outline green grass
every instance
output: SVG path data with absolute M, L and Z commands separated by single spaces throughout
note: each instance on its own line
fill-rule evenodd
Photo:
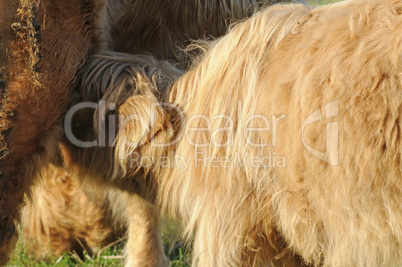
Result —
M 36 259 L 29 255 L 21 240 L 18 243 L 12 258 L 6 267 L 49 267 L 58 266 L 65 267 L 69 266 L 88 267 L 115 267 L 124 266 L 124 247 L 126 242 L 126 238 L 122 238 L 100 250 L 98 254 L 91 256 L 85 253 L 82 260 L 76 253 L 66 253 L 60 257 L 48 257 L 40 259 Z M 180 225 L 169 220 L 163 230 L 162 236 L 165 247 L 165 252 L 171 262 L 171 267 L 189 267 L 191 261 L 186 248 L 179 239 Z
M 65 266 L 96 267 L 121 266 L 125 265 L 124 264 L 123 250 L 125 242 L 124 240 L 119 240 L 118 242 L 100 250 L 98 254 L 93 256 L 89 256 L 88 254 L 84 253 L 84 259 L 80 259 L 77 254 L 73 253 L 66 253 L 60 257 L 51 257 L 39 259 L 34 259 L 28 254 L 21 241 L 17 243 L 17 247 L 11 260 L 7 266 L 9 267 L 13 266 L 36 267 Z

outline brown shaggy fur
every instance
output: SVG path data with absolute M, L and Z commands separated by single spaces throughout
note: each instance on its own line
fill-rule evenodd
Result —
M 2 97 L 1 113 L 2 141 L 0 168 L 1 175 L 0 186 L 2 190 L 0 201 L 0 265 L 5 264 L 15 241 L 17 236 L 15 225 L 20 221 L 20 210 L 24 197 L 33 181 L 33 172 L 40 166 L 49 159 L 57 147 L 57 142 L 61 135 L 61 118 L 71 100 L 71 94 L 77 69 L 84 63 L 87 55 L 95 51 L 93 44 L 97 43 L 97 33 L 93 31 L 97 18 L 86 13 L 87 9 L 95 10 L 100 8 L 91 1 L 72 0 L 74 1 L 41 1 L 37 12 L 37 1 L 22 1 L 14 23 L 12 24 L 15 34 L 11 36 L 7 45 L 8 56 L 8 63 L 2 62 L 6 66 L 7 80 L 7 91 Z M 11 28 L 5 28 L 7 32 Z
M 151 1 L 123 0 L 108 1 L 94 0 L 69 0 L 13 1 L 1 0 L 0 4 L 4 11 L 1 18 L 1 39 L 2 45 L 1 68 L 5 70 L 7 86 L 1 93 L 0 142 L 0 186 L 1 190 L 0 201 L 0 265 L 5 264 L 17 237 L 15 226 L 20 220 L 20 211 L 25 194 L 29 194 L 29 187 L 34 184 L 35 172 L 54 158 L 62 133 L 62 120 L 68 106 L 80 98 L 80 89 L 76 97 L 72 90 L 77 87 L 77 73 L 86 61 L 88 56 L 103 49 L 112 49 L 128 52 L 149 52 L 162 58 L 185 60 L 178 47 L 186 45 L 186 40 L 226 33 L 226 19 L 237 19 L 251 14 L 259 4 L 249 9 L 249 5 L 256 4 L 255 0 L 241 1 L 227 0 L 206 2 L 202 1 L 193 1 L 191 5 L 184 1 L 175 1 L 171 2 L 156 0 Z M 177 18 L 177 21 L 165 19 L 170 17 Z M 125 42 L 126 38 L 130 38 L 131 42 Z M 133 14 L 138 14 L 133 20 Z M 118 31 L 123 28 L 128 31 Z
M 175 82 L 170 89 L 158 85 L 159 74 L 156 68 L 166 63 L 158 62 L 144 67 L 140 57 L 117 54 L 99 55 L 87 66 L 83 81 L 90 94 L 104 93 L 102 99 L 117 104 L 120 127 L 109 161 L 97 161 L 97 154 L 71 152 L 69 160 L 78 165 L 84 164 L 104 165 L 97 176 L 107 183 L 121 184 L 143 192 L 144 197 L 156 195 L 161 207 L 183 218 L 188 238 L 194 241 L 193 266 L 267 266 L 271 260 L 283 260 L 277 265 L 300 264 L 293 255 L 299 255 L 304 263 L 315 266 L 398 266 L 402 264 L 402 212 L 400 202 L 402 198 L 402 145 L 401 136 L 402 112 L 402 2 L 398 0 L 355 0 L 313 9 L 298 5 L 276 5 L 235 26 L 224 38 L 210 43 L 206 53 L 199 63 Z M 274 155 L 284 159 L 280 165 L 258 165 L 262 158 Z M 181 156 L 189 162 L 186 169 L 162 163 Z M 328 118 L 306 127 L 307 120 L 317 110 Z M 310 153 L 307 144 L 327 153 L 323 161 Z M 133 165 L 132 157 L 135 153 L 150 160 Z M 172 66 L 164 66 L 160 72 L 171 73 Z M 157 144 L 178 141 L 164 148 Z M 181 113 L 165 104 L 180 106 Z M 98 118 L 106 115 L 97 110 Z

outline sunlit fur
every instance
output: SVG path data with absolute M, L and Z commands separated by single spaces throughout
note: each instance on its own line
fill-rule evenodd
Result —
M 402 2 L 395 0 L 355 0 L 313 9 L 298 5 L 280 5 L 269 8 L 235 27 L 222 39 L 212 42 L 200 62 L 175 82 L 168 93 L 153 95 L 155 82 L 147 82 L 152 85 L 147 93 L 136 89 L 118 109 L 119 115 L 128 116 L 135 114 L 148 118 L 149 125 L 140 127 L 136 121 L 129 122 L 117 135 L 114 162 L 109 160 L 109 181 L 130 185 L 135 182 L 148 183 L 143 189 L 156 187 L 158 203 L 172 214 L 176 214 L 184 220 L 188 240 L 193 242 L 193 266 L 267 266 L 271 260 L 280 262 L 276 265 L 299 264 L 293 254 L 299 255 L 304 263 L 316 266 L 398 266 L 402 264 L 402 209 L 400 203 L 402 196 L 401 132 L 402 116 Z M 133 166 L 127 158 L 134 151 L 146 156 L 175 155 L 191 159 L 188 169 L 164 168 L 158 160 L 154 166 L 139 168 L 152 178 L 140 179 L 126 175 L 140 172 L 137 165 Z M 338 122 L 338 153 L 332 151 L 330 158 L 339 155 L 339 160 L 333 166 L 313 156 L 302 142 L 303 133 L 307 144 L 320 151 L 325 151 L 326 129 L 330 122 Z M 194 161 L 197 152 L 206 156 L 227 157 L 231 160 L 237 153 L 243 165 L 233 165 L 228 168 L 197 165 Z M 226 129 L 213 136 L 207 131 L 190 131 L 195 128 L 207 128 L 206 120 L 198 119 L 183 128 L 183 118 L 168 108 L 161 112 L 164 101 L 180 106 L 187 121 L 196 115 L 203 115 L 211 120 L 210 129 Z M 245 157 L 266 156 L 271 152 L 284 157 L 286 165 L 281 167 L 257 168 L 246 162 Z M 326 119 L 324 114 L 320 121 L 303 129 L 303 122 L 317 110 L 326 115 L 325 106 L 335 102 L 337 109 L 332 118 Z M 245 126 L 249 117 L 257 114 L 268 118 L 286 116 L 276 124 L 277 139 L 272 138 L 273 129 L 258 119 Z M 243 129 L 248 127 L 264 129 L 245 136 L 254 143 L 261 144 L 268 142 L 268 146 L 258 148 L 247 144 Z M 155 142 L 168 141 L 180 136 L 182 128 L 185 134 L 175 145 L 163 148 L 154 146 Z M 150 116 L 150 104 L 155 105 L 156 97 L 163 96 L 156 107 L 156 116 Z M 189 138 L 195 142 L 210 144 L 202 149 L 188 143 Z M 233 119 L 233 125 L 222 119 L 216 119 L 215 115 L 226 115 Z M 105 81 L 124 75 L 123 71 L 104 77 Z M 220 147 L 212 144 L 212 139 L 220 145 L 232 140 L 233 145 Z M 121 60 L 119 56 L 113 60 L 117 65 Z M 112 64 L 106 60 L 98 64 Z
M 96 254 L 101 246 L 107 245 L 118 237 L 118 228 L 113 226 L 112 219 L 108 211 L 110 205 L 102 195 L 94 196 L 87 193 L 82 187 L 78 178 L 70 174 L 61 168 L 51 165 L 40 173 L 45 179 L 38 181 L 38 185 L 35 186 L 33 194 L 33 201 L 24 208 L 22 217 L 24 242 L 30 254 L 40 258 L 50 254 L 55 257 L 59 257 L 62 254 L 69 251 L 75 251 L 79 256 L 83 256 L 83 250 L 90 254 Z
M 179 60 L 183 69 L 187 65 L 188 60 L 180 49 L 192 39 L 196 39 L 224 34 L 230 21 L 251 15 L 261 5 L 271 1 L 264 1 L 260 4 L 253 0 L 176 1 L 104 0 L 37 0 L 33 1 L 19 0 L 0 0 L 1 13 L 0 22 L 1 53 L 0 62 L 1 72 L 5 74 L 6 89 L 1 91 L 0 130 L 0 184 L 3 194 L 0 198 L 0 265 L 5 264 L 17 239 L 16 225 L 20 222 L 20 211 L 25 199 L 29 199 L 30 187 L 35 184 L 36 172 L 55 159 L 59 142 L 62 138 L 62 121 L 69 107 L 82 98 L 77 75 L 89 56 L 105 49 L 131 53 L 150 53 L 163 59 L 172 59 Z M 154 213 L 153 207 L 149 213 Z
M 402 264 L 402 210 L 401 206 L 402 152 L 402 2 L 393 0 L 378 1 L 350 1 L 311 10 L 302 6 L 276 6 L 239 25 L 224 38 L 212 44 L 201 63 L 183 77 L 173 86 L 170 101 L 180 105 L 187 117 L 202 113 L 210 118 L 218 114 L 226 114 L 239 119 L 234 126 L 233 137 L 235 146 L 228 148 L 209 147 L 201 150 L 210 156 L 232 156 L 236 153 L 263 156 L 274 150 L 286 159 L 286 168 L 190 168 L 184 174 L 175 168 L 161 179 L 160 196 L 163 206 L 176 210 L 186 219 L 188 232 L 194 234 L 194 263 L 200 266 L 211 266 L 261 264 L 266 260 L 270 236 L 276 229 L 285 240 L 289 248 L 301 256 L 306 263 L 327 266 L 396 266 Z M 313 112 L 334 101 L 339 101 L 339 114 L 335 120 L 339 123 L 339 164 L 335 167 L 312 156 L 302 144 L 302 122 Z M 269 142 L 270 146 L 258 149 L 245 145 L 239 130 L 249 115 L 261 114 L 269 118 L 273 115 L 287 115 L 286 119 L 279 122 L 277 131 L 278 143 L 276 147 L 272 147 L 272 130 L 249 137 L 256 143 Z M 307 144 L 325 152 L 326 120 L 305 129 Z M 182 140 L 174 151 L 179 155 L 194 155 L 197 149 Z M 227 127 L 225 120 L 215 120 L 212 129 Z M 193 136 L 194 140 L 209 140 L 210 136 L 203 134 Z M 219 138 L 221 144 L 230 138 L 225 131 Z M 202 122 L 197 122 L 190 127 L 203 127 Z M 265 127 L 260 120 L 254 126 Z

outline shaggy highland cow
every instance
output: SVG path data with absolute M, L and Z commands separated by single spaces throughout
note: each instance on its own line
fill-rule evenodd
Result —
M 186 60 L 184 54 L 178 47 L 187 45 L 188 40 L 221 35 L 226 32 L 228 20 L 241 18 L 251 15 L 260 5 L 253 0 L 243 1 L 219 0 L 209 1 L 143 1 L 133 0 L 127 1 L 77 0 L 69 1 L 55 0 L 11 1 L 1 0 L 0 5 L 2 9 L 1 22 L 1 68 L 5 75 L 7 86 L 1 93 L 0 125 L 1 129 L 0 144 L 0 187 L 3 188 L 0 198 L 0 265 L 6 263 L 17 238 L 16 227 L 20 220 L 20 211 L 25 196 L 34 182 L 35 173 L 54 159 L 57 152 L 58 143 L 61 139 L 63 118 L 69 106 L 80 100 L 81 90 L 77 86 L 77 74 L 86 61 L 89 55 L 108 49 L 130 53 L 148 53 L 164 59 Z M 156 218 L 156 223 L 144 223 L 144 228 L 151 227 L 156 230 L 158 213 L 151 204 L 144 204 L 139 199 L 141 208 L 148 206 L 150 215 L 140 219 L 141 223 L 148 218 Z M 79 118 L 82 122 L 93 121 L 90 112 Z M 75 131 L 86 131 L 88 126 L 79 124 Z M 129 215 L 135 217 L 133 209 L 127 208 Z M 161 253 L 152 247 L 152 251 L 146 254 Z M 123 218 L 131 222 L 137 218 Z
M 313 9 L 300 5 L 276 5 L 235 26 L 226 36 L 203 47 L 206 51 L 193 67 L 169 87 L 166 82 L 174 78 L 173 66 L 166 62 L 143 63 L 143 57 L 112 53 L 94 56 L 84 69 L 83 84 L 85 99 L 101 98 L 107 107 L 115 103 L 113 111 L 97 108 L 94 127 L 97 136 L 101 136 L 103 121 L 109 126 L 118 120 L 120 128 L 109 154 L 102 157 L 90 150 L 71 149 L 65 156 L 71 166 L 82 166 L 100 181 L 128 188 L 153 201 L 155 196 L 161 208 L 184 219 L 188 239 L 193 241 L 193 266 L 266 266 L 272 261 L 279 266 L 304 264 L 316 266 L 398 266 L 402 264 L 402 185 L 402 145 L 401 136 L 402 114 L 402 0 L 354 0 Z M 115 111 L 119 119 L 112 116 Z
M 24 242 L 30 254 L 41 258 L 45 255 L 50 254 L 57 257 L 68 251 L 75 251 L 79 256 L 83 256 L 84 249 L 90 254 L 94 254 L 98 252 L 99 246 L 104 246 L 109 244 L 119 236 L 118 229 L 113 222 L 109 213 L 109 205 L 103 195 L 97 196 L 88 193 L 82 189 L 79 178 L 73 176 L 66 171 L 53 165 L 50 165 L 41 171 L 44 178 L 43 180 L 38 179 L 38 183 L 34 188 L 33 197 L 34 201 L 25 207 L 22 214 Z

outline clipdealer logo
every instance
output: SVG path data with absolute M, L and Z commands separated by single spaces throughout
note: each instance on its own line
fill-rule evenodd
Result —
M 323 119 L 320 108 L 311 113 L 304 121 L 302 125 L 302 141 L 304 146 L 312 155 L 321 160 L 333 166 L 337 166 L 339 162 L 339 125 L 338 121 L 326 123 L 326 148 L 324 152 L 319 151 L 308 145 L 305 138 L 304 131 L 306 127 L 324 119 L 330 119 L 328 118 L 338 117 L 339 113 L 339 102 L 340 101 L 336 100 L 324 106 L 325 113 L 325 117 Z

